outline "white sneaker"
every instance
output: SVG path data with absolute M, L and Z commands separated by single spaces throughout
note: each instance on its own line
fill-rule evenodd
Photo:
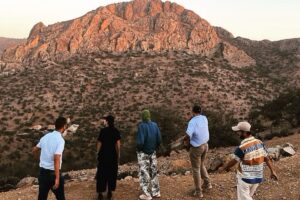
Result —
M 139 199 L 142 200 L 152 200 L 152 199 L 151 195 L 150 197 L 144 194 L 143 194 L 139 196 Z
M 160 192 L 159 194 L 153 195 L 153 198 L 160 198 L 161 196 Z
M 204 189 L 208 190 L 212 189 L 212 184 L 210 183 L 208 184 L 204 184 L 203 187 Z

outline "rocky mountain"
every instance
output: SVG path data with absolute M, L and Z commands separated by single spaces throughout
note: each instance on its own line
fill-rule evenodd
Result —
M 4 50 L 8 48 L 19 44 L 27 42 L 26 41 L 26 39 L 16 39 L 10 38 L 0 37 L 0 56 Z
M 47 26 L 42 23 L 36 24 L 32 29 L 26 44 L 13 48 L 7 49 L 4 53 L 2 59 L 6 62 L 28 62 L 34 60 L 45 61 L 51 59 L 62 61 L 67 59 L 77 53 L 89 53 L 103 51 L 119 52 L 132 51 L 155 51 L 157 52 L 165 50 L 185 50 L 192 53 L 202 55 L 213 55 L 221 46 L 225 57 L 232 65 L 241 66 L 255 65 L 255 61 L 244 52 L 234 47 L 228 43 L 223 43 L 219 38 L 214 28 L 208 22 L 197 15 L 193 12 L 185 9 L 181 6 L 170 2 L 163 2 L 160 0 L 133 0 L 135 1 L 115 4 L 110 5 L 96 9 L 79 18 L 72 20 Z

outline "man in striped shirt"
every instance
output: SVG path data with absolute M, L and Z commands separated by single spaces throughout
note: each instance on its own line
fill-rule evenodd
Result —
M 263 143 L 259 140 L 253 137 L 250 131 L 251 125 L 247 122 L 241 122 L 236 126 L 232 127 L 233 131 L 239 134 L 242 141 L 239 147 L 234 151 L 235 158 L 228 163 L 223 169 L 228 171 L 228 170 L 237 163 L 239 163 L 237 174 L 237 192 L 238 200 L 251 200 L 259 184 L 263 181 L 263 177 L 264 163 L 266 163 L 269 168 L 271 172 L 271 178 L 277 180 L 277 175 L 273 168 L 266 149 Z

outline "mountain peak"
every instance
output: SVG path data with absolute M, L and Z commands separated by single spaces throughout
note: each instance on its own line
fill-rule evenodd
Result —
M 2 59 L 5 61 L 16 61 L 20 62 L 36 60 L 45 60 L 51 58 L 58 60 L 64 60 L 76 53 L 86 53 L 104 51 L 122 52 L 129 51 L 151 51 L 174 50 L 184 50 L 203 55 L 209 55 L 214 52 L 220 41 L 214 28 L 208 22 L 201 18 L 193 12 L 185 9 L 176 3 L 166 2 L 159 0 L 133 0 L 135 1 L 112 4 L 98 9 L 76 19 L 47 26 L 42 23 L 36 24 L 32 29 L 26 44 L 4 51 Z

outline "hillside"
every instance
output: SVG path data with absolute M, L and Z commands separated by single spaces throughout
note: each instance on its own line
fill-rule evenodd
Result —
M 269 179 L 269 171 L 265 170 L 266 181 L 260 185 L 254 198 L 258 200 L 279 200 L 283 199 L 292 200 L 299 200 L 300 196 L 299 190 L 300 184 L 299 180 L 300 168 L 300 156 L 299 152 L 300 144 L 300 138 L 298 134 L 284 138 L 278 138 L 267 142 L 267 146 L 272 146 L 281 145 L 287 142 L 292 142 L 295 147 L 298 151 L 296 155 L 292 157 L 282 158 L 281 160 L 274 163 L 275 168 L 279 176 L 279 181 L 275 182 Z M 175 154 L 167 160 L 171 160 L 181 169 L 171 176 L 162 175 L 159 177 L 161 188 L 162 200 L 179 200 L 183 199 L 188 200 L 196 199 L 190 196 L 190 193 L 193 188 L 193 180 L 191 174 L 181 175 L 179 171 L 190 171 L 190 165 L 188 164 L 182 165 L 181 163 L 189 162 L 187 153 L 182 152 L 181 155 Z M 235 180 L 235 173 L 233 172 L 218 174 L 220 173 L 214 173 L 210 174 L 212 180 L 213 186 L 212 190 L 204 193 L 204 199 L 213 200 L 236 199 Z M 68 199 L 77 200 L 96 199 L 95 185 L 95 181 L 82 178 L 81 180 L 68 182 L 66 184 L 66 198 Z M 139 189 L 138 179 L 128 177 L 119 181 L 115 195 L 115 200 L 133 199 L 137 199 L 139 194 Z M 1 199 L 6 200 L 13 200 L 17 199 L 26 200 L 30 200 L 36 198 L 37 194 L 37 186 L 30 186 L 20 189 L 0 194 Z M 234 148 L 232 147 L 225 149 L 218 149 L 210 150 L 208 158 L 211 158 L 215 155 L 220 154 L 224 154 L 224 152 L 232 152 Z M 51 194 L 49 199 L 53 200 L 55 195 Z M 166 159 L 160 159 L 159 164 L 165 161 Z M 77 174 L 86 174 L 87 172 L 82 171 Z
M 224 29 L 220 27 L 215 27 L 216 32 L 221 39 L 235 46 L 244 51 L 251 57 L 255 59 L 257 67 L 257 71 L 264 74 L 266 76 L 271 77 L 278 82 L 288 83 L 290 87 L 295 87 L 295 86 L 299 88 L 300 84 L 300 38 L 282 40 L 278 41 L 268 41 L 270 40 L 256 41 L 250 40 L 246 38 L 240 37 L 234 37 L 231 33 Z
M 68 160 L 77 159 L 78 165 L 74 163 L 67 168 L 80 166 L 84 167 L 82 157 L 89 160 L 94 158 L 92 152 L 83 150 L 87 147 L 93 147 L 98 133 L 98 122 L 101 117 L 112 112 L 117 118 L 118 125 L 124 137 L 123 144 L 128 159 L 136 159 L 131 153 L 135 151 L 134 138 L 137 124 L 140 120 L 139 113 L 144 108 L 149 108 L 160 115 L 167 113 L 176 118 L 172 120 L 180 122 L 172 125 L 175 131 L 170 131 L 169 127 L 162 128 L 164 119 L 158 122 L 162 129 L 162 133 L 167 137 L 164 142 L 167 146 L 171 139 L 175 139 L 183 133 L 190 114 L 191 107 L 195 102 L 199 102 L 203 105 L 204 113 L 211 111 L 224 113 L 224 115 L 216 118 L 215 123 L 226 121 L 225 113 L 233 114 L 236 118 L 244 118 L 250 110 L 252 105 L 260 104 L 272 98 L 272 93 L 280 91 L 281 85 L 274 84 L 271 80 L 255 74 L 249 77 L 247 73 L 229 65 L 223 60 L 219 58 L 210 58 L 187 54 L 186 52 L 169 52 L 158 54 L 146 52 L 142 54 L 138 53 L 114 54 L 106 53 L 92 54 L 87 57 L 78 56 L 60 63 L 48 62 L 39 64 L 34 67 L 27 68 L 20 72 L 0 79 L 0 88 L 2 92 L 0 96 L 1 139 L 6 143 L 0 144 L 2 148 L 7 150 L 1 154 L 5 159 L 1 163 L 2 167 L 15 161 L 14 159 L 19 158 L 21 172 L 25 172 L 32 164 L 30 157 L 23 156 L 23 152 L 30 151 L 31 148 L 43 134 L 28 129 L 34 125 L 40 125 L 44 127 L 50 126 L 58 115 L 71 116 L 72 122 L 80 125 L 78 132 L 72 137 L 67 139 L 70 149 L 66 158 Z M 29 136 L 18 136 L 19 133 L 29 133 Z M 14 142 L 15 148 L 6 146 Z M 250 92 L 245 88 L 252 88 Z
M 6 49 L 13 46 L 21 44 L 26 42 L 26 39 L 16 39 L 10 38 L 0 37 L 0 58 L 2 53 L 5 49 Z
M 267 102 L 262 106 L 257 108 L 251 112 L 250 116 L 253 120 L 255 125 L 255 130 L 260 131 L 260 136 L 264 136 L 266 138 L 270 139 L 275 136 L 284 135 L 286 136 L 300 129 L 300 89 L 293 89 L 286 92 L 282 94 L 277 98 L 269 102 Z

